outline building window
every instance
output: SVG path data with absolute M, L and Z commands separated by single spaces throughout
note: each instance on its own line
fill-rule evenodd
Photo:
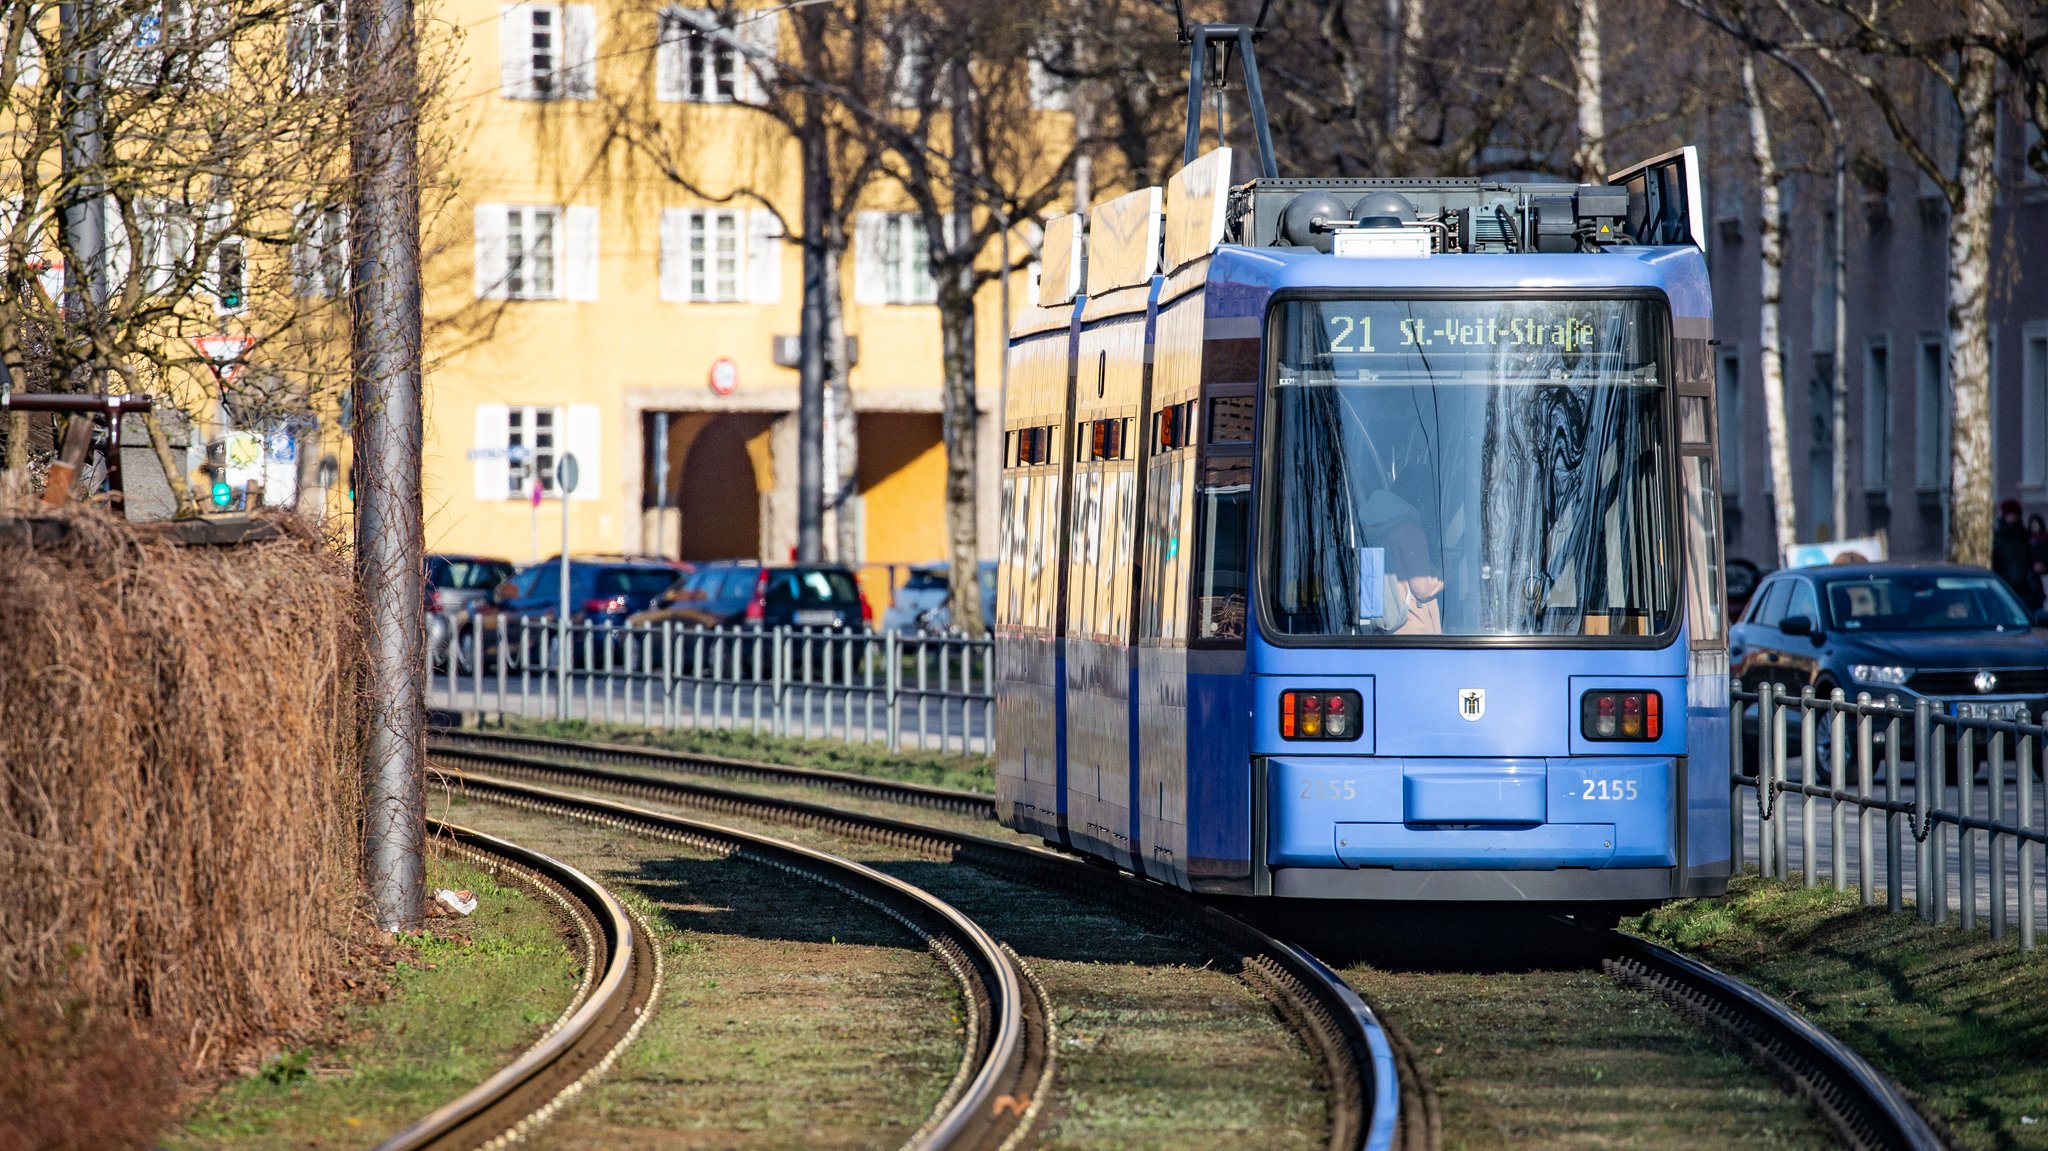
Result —
M 526 206 L 508 208 L 506 216 L 506 292 L 511 299 L 556 299 L 559 295 L 557 284 L 557 250 L 559 226 L 559 208 Z
M 507 409 L 506 426 L 506 445 L 512 458 L 508 473 L 507 496 L 511 498 L 523 496 L 530 492 L 533 479 L 538 476 L 544 494 L 552 495 L 555 491 L 555 467 L 561 422 L 560 409 L 552 407 L 512 406 Z
M 2037 325 L 2027 327 L 2023 339 L 2022 394 L 2022 483 L 2034 487 L 2048 486 L 2048 325 Z
M 212 7 L 195 8 L 191 0 L 169 0 L 135 9 L 119 21 L 119 30 L 105 47 L 104 74 L 114 86 L 152 86 L 161 84 L 173 91 L 195 83 L 201 87 L 219 89 L 228 83 L 231 45 L 223 12 Z
M 1918 345 L 1915 385 L 1915 488 L 1922 492 L 1936 492 L 1944 487 L 1945 446 L 1943 438 L 1947 417 L 1944 346 L 1939 337 L 1924 337 Z
M 536 100 L 588 100 L 595 96 L 596 38 L 595 7 L 581 4 L 516 4 L 505 7 L 501 19 L 501 92 L 506 98 Z
M 1716 391 L 1719 423 L 1719 440 L 1723 496 L 1740 501 L 1743 487 L 1743 399 L 1741 387 L 1741 354 L 1739 349 L 1723 348 L 1717 360 Z
M 1880 338 L 1866 345 L 1864 361 L 1862 417 L 1863 421 L 1863 482 L 1866 491 L 1881 492 L 1888 488 L 1890 465 L 1889 447 L 1892 430 L 1889 381 L 1888 344 Z
M 929 243 L 918 216 L 913 213 L 861 212 L 856 224 L 856 300 L 865 304 L 930 304 L 937 296 L 929 265 Z
M 657 87 L 660 100 L 708 103 L 733 101 L 738 93 L 739 51 L 729 32 L 718 31 L 716 14 L 711 10 L 672 8 L 661 13 Z
M 661 297 L 674 302 L 733 302 L 741 300 L 745 258 L 743 212 L 727 209 L 665 209 L 662 216 L 661 241 Z
M 346 29 L 342 0 L 318 0 L 306 8 L 295 21 L 290 42 L 292 73 L 300 91 L 311 91 L 333 86 L 341 80 L 341 70 L 346 58 Z
M 342 207 L 318 208 L 301 205 L 298 215 L 297 238 L 293 248 L 293 268 L 296 291 L 300 296 L 313 297 L 338 295 L 345 291 L 348 279 L 347 210 Z

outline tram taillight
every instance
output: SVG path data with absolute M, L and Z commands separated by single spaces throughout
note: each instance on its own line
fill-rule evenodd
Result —
M 1661 694 L 1655 691 L 1618 691 L 1600 690 L 1585 693 L 1582 697 L 1582 735 L 1589 740 L 1650 742 L 1660 739 L 1662 734 Z
M 1280 694 L 1282 738 L 1294 740 L 1351 740 L 1358 737 L 1363 698 L 1358 692 L 1345 690 L 1319 691 L 1288 690 Z

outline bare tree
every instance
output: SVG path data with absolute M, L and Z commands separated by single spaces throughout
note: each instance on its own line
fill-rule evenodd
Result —
M 1781 338 L 1783 243 L 1782 173 L 1773 150 L 1770 110 L 1757 78 L 1755 52 L 1744 51 L 1741 61 L 1741 82 L 1749 126 L 1752 156 L 1757 168 L 1760 204 L 1759 218 L 1760 280 L 1759 342 L 1777 554 L 1783 557 L 1797 541 L 1797 501 L 1792 475 L 1785 397 L 1784 360 Z
M 1996 183 L 1995 128 L 2002 83 L 2000 61 L 2028 39 L 2029 13 L 1999 0 L 1897 0 L 1873 5 L 1857 0 L 1777 0 L 1794 33 L 1783 47 L 1814 53 L 1873 101 L 1898 145 L 1941 194 L 1949 210 L 1947 257 L 1947 355 L 1952 401 L 1947 558 L 1981 565 L 1989 562 L 1994 494 L 1991 463 L 1989 302 L 1992 250 L 1990 233 Z M 1928 81 L 1941 96 L 1934 109 L 1914 108 L 1910 94 L 1923 90 L 1918 80 Z
M 345 31 L 337 0 L 111 0 L 95 5 L 16 4 L 0 20 L 0 89 L 11 127 L 0 156 L 0 237 L 4 237 L 4 276 L 0 276 L 0 361 L 17 384 L 148 392 L 189 413 L 218 406 L 227 429 L 309 428 L 336 407 L 347 373 L 345 232 L 352 191 L 348 159 L 350 99 Z M 173 487 L 184 486 L 184 465 L 171 457 L 156 438 Z M 24 461 L 16 434 L 7 453 L 17 477 Z M 223 349 L 236 349 L 232 371 L 222 371 Z
M 1575 76 L 1579 149 L 1575 157 L 1575 167 L 1582 181 L 1602 182 L 1606 177 L 1604 96 L 1602 66 L 1602 45 L 1599 0 L 1576 0 L 1576 34 L 1577 46 Z

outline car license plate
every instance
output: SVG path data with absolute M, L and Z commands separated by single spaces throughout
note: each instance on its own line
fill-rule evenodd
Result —
M 837 622 L 837 614 L 830 610 L 799 610 L 793 613 L 793 622 L 799 625 L 829 625 Z
M 1998 720 L 2007 721 L 2020 719 L 2027 711 L 2026 703 L 2018 702 L 1983 702 L 1961 701 L 1954 704 L 1956 718 Z

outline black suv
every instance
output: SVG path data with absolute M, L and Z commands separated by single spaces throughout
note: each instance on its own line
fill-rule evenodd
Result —
M 695 627 L 797 628 L 865 632 L 872 626 L 872 611 L 853 571 L 837 565 L 768 565 L 739 561 L 719 561 L 704 564 L 660 596 L 651 607 L 630 617 L 633 624 L 656 624 L 668 621 Z

